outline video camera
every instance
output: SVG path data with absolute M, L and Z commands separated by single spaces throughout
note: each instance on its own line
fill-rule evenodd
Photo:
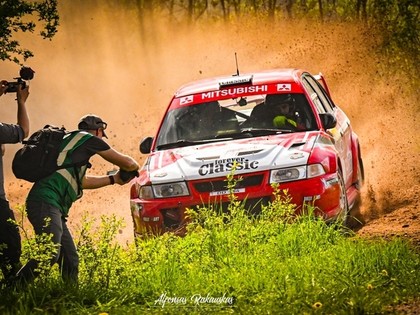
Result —
M 20 77 L 14 79 L 18 80 L 14 82 L 7 82 L 7 88 L 4 93 L 8 93 L 17 92 L 19 84 L 20 85 L 21 85 L 23 90 L 26 86 L 26 82 L 25 81 L 33 79 L 34 75 L 35 72 L 29 67 L 22 66 L 19 73 Z

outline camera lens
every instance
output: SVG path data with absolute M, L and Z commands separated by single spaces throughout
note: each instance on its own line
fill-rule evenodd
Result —
M 34 75 L 35 72 L 29 67 L 22 67 L 20 71 L 20 75 L 23 80 L 29 80 L 33 79 Z

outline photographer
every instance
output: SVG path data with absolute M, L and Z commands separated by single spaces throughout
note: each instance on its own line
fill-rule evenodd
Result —
M 29 87 L 22 88 L 22 85 L 18 85 L 16 92 L 17 100 L 17 124 L 12 124 L 0 123 L 0 142 L 2 151 L 0 157 L 0 267 L 6 281 L 13 277 L 20 266 L 21 245 L 21 241 L 18 227 L 9 220 L 15 220 L 13 212 L 10 208 L 6 196 L 4 186 L 3 157 L 5 148 L 4 144 L 9 143 L 18 143 L 28 136 L 29 130 L 29 119 L 25 104 L 29 94 Z M 8 88 L 8 82 L 3 79 L 0 83 L 0 96 L 6 93 Z
M 28 217 L 37 235 L 45 233 L 52 235 L 52 240 L 57 246 L 57 250 L 51 257 L 51 265 L 58 263 L 63 280 L 72 283 L 77 283 L 79 267 L 79 255 L 67 224 L 67 220 L 71 206 L 74 202 L 82 197 L 84 189 L 95 189 L 115 184 L 123 185 L 127 183 L 138 174 L 139 165 L 133 158 L 117 151 L 108 145 L 102 138 L 107 138 L 105 131 L 107 124 L 98 116 L 90 114 L 82 117 L 79 122 L 77 131 L 73 132 L 65 138 L 61 148 L 69 148 L 62 164 L 70 166 L 59 169 L 47 177 L 35 182 L 30 191 L 26 201 L 26 209 Z M 120 170 L 112 175 L 92 176 L 85 173 L 90 166 L 89 159 L 97 154 L 106 161 L 118 166 Z M 34 257 L 18 272 L 16 281 L 18 285 L 25 285 L 33 281 L 39 273 L 38 262 Z

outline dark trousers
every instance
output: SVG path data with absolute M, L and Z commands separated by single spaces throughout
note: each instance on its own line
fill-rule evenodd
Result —
M 33 226 L 36 235 L 40 235 L 43 233 L 52 234 L 52 242 L 57 245 L 57 253 L 51 257 L 51 265 L 58 263 L 62 276 L 65 281 L 77 282 L 78 274 L 79 258 L 76 247 L 70 232 L 66 224 L 66 221 L 59 209 L 44 202 L 38 202 L 28 201 L 26 205 L 26 209 L 29 220 Z M 39 263 L 34 259 L 30 259 L 28 263 L 21 268 L 18 273 L 18 281 L 27 283 L 32 282 L 34 278 L 38 275 L 37 268 Z M 50 221 L 46 226 L 46 221 L 47 217 Z
M 9 221 L 9 219 L 14 221 L 15 217 L 12 210 L 10 208 L 8 201 L 0 198 L 0 267 L 3 273 L 4 278 L 7 279 L 14 276 L 20 267 L 21 245 L 21 239 L 19 229 L 16 224 Z

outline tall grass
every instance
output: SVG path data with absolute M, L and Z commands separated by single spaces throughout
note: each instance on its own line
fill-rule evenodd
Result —
M 419 296 L 420 259 L 417 251 L 406 241 L 399 239 L 388 241 L 362 239 L 356 236 L 349 237 L 340 226 L 329 225 L 309 211 L 305 216 L 293 218 L 293 209 L 283 191 L 275 190 L 276 200 L 263 209 L 259 216 L 249 216 L 232 194 L 231 205 L 226 213 L 216 204 L 189 210 L 190 222 L 186 236 L 181 238 L 170 234 L 142 239 L 127 245 L 121 245 L 116 240 L 116 234 L 124 222 L 115 216 L 103 217 L 99 228 L 93 229 L 94 220 L 86 216 L 81 227 L 75 236 L 81 257 L 79 285 L 74 286 L 63 284 L 56 267 L 43 273 L 33 284 L 24 289 L 1 287 L 0 314 L 98 314 L 102 313 L 117 314 L 229 314 L 233 313 L 248 314 L 349 314 L 382 313 L 394 305 Z M 32 239 L 25 239 L 24 260 L 35 245 Z M 36 251 L 43 252 L 42 243 L 37 242 Z

